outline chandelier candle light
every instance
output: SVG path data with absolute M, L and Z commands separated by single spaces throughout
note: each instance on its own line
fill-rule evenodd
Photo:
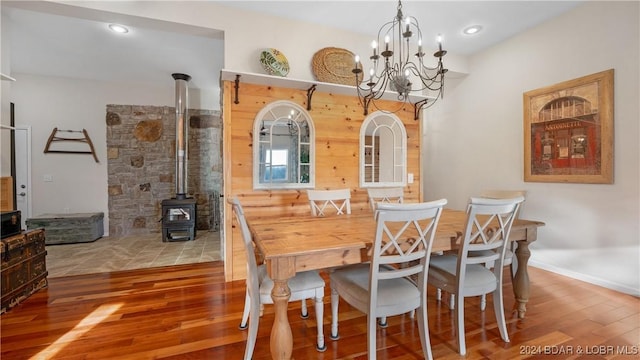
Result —
M 360 83 L 358 79 L 364 70 L 359 66 L 360 58 L 357 54 L 355 58 L 355 67 L 352 71 L 355 75 L 358 96 L 364 108 L 364 115 L 368 115 L 368 108 L 371 103 L 379 110 L 387 112 L 396 112 L 401 109 L 402 105 L 394 111 L 380 109 L 374 101 L 381 99 L 387 90 L 397 91 L 397 99 L 403 103 L 410 102 L 410 95 L 413 93 L 419 96 L 423 96 L 425 90 L 436 93 L 436 95 L 413 103 L 415 117 L 417 121 L 419 110 L 426 106 L 432 106 L 438 98 L 442 98 L 444 86 L 444 75 L 448 70 L 443 67 L 442 57 L 448 52 L 442 49 L 442 36 L 438 35 L 438 50 L 433 55 L 438 59 L 436 67 L 426 67 L 423 60 L 425 54 L 422 50 L 422 33 L 415 17 L 403 15 L 401 1 L 398 1 L 397 14 L 392 21 L 385 23 L 379 30 L 377 39 L 371 43 L 373 54 L 369 57 L 373 64 L 369 71 L 369 77 L 367 82 Z M 381 38 L 384 38 L 384 49 L 379 48 Z M 416 87 L 410 80 L 418 79 Z M 379 61 L 382 56 L 384 64 L 380 66 Z M 417 50 L 411 51 L 412 46 L 417 46 Z

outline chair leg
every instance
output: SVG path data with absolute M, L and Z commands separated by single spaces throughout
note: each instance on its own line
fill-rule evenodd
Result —
M 486 294 L 482 294 L 481 296 L 480 305 L 480 309 L 481 311 L 485 311 L 486 307 Z M 488 269 L 490 269 L 494 267 L 495 266 L 495 262 L 490 262 L 492 263 L 485 263 L 485 267 Z
M 243 330 L 247 328 L 247 321 L 248 321 L 251 304 L 251 300 L 249 295 L 247 291 L 245 298 L 245 303 L 242 317 L 241 322 L 239 326 L 239 329 Z
M 426 298 L 424 298 L 421 307 L 418 308 L 417 311 L 413 310 L 417 313 L 418 328 L 423 352 L 425 359 L 433 359 L 430 343 L 430 338 L 428 324 L 427 307 Z
M 301 304 L 301 318 L 306 319 L 309 317 L 308 310 L 307 306 L 306 299 L 302 299 Z
M 442 289 L 438 288 L 436 288 L 436 299 L 437 301 L 441 301 L 442 297 Z M 442 251 L 438 251 L 440 252 L 435 252 L 431 254 L 433 255 L 442 255 L 445 253 Z
M 504 342 L 510 342 L 508 335 L 504 310 L 502 292 L 502 286 L 498 286 L 493 293 L 494 312 L 495 312 L 497 324 L 502 338 Z
M 376 360 L 376 343 L 377 321 L 376 317 L 372 314 L 367 314 L 367 342 L 368 356 L 368 360 Z
M 332 288 L 331 291 L 331 332 L 330 337 L 333 341 L 339 339 L 338 328 L 338 315 L 339 295 L 336 290 Z
M 455 294 L 450 294 L 449 301 L 449 309 L 452 310 L 455 308 Z
M 378 326 L 382 327 L 380 328 L 384 328 L 388 327 L 387 319 L 386 317 L 382 317 L 378 319 Z
M 455 315 L 455 324 L 457 331 L 457 339 L 459 351 L 460 355 L 466 355 L 466 349 L 464 325 L 464 296 L 460 296 L 456 296 L 457 300 L 455 307 L 456 314 Z
M 318 293 L 315 298 L 315 307 L 317 327 L 317 351 L 322 352 L 326 351 L 327 347 L 325 344 L 323 330 L 323 313 L 324 309 L 323 302 L 323 297 Z
M 245 349 L 244 360 L 251 360 L 255 346 L 256 342 L 260 316 L 256 316 L 261 304 L 260 305 L 259 299 L 252 299 L 250 303 L 250 309 L 248 332 L 246 345 Z

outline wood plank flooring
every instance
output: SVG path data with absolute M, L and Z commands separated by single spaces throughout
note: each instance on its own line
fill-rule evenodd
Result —
M 176 266 L 54 278 L 50 279 L 48 288 L 42 290 L 0 317 L 1 343 L 0 358 L 5 359 L 242 359 L 247 332 L 238 329 L 243 307 L 245 286 L 243 281 L 224 283 L 223 262 L 211 262 Z M 516 314 L 508 313 L 508 327 L 511 343 L 505 343 L 500 339 L 491 304 L 484 313 L 479 311 L 479 299 L 467 299 L 465 305 L 468 355 L 463 358 L 456 353 L 452 314 L 445 302 L 436 302 L 430 288 L 429 315 L 432 347 L 435 359 L 508 359 L 519 358 L 570 359 L 636 359 L 640 357 L 640 299 L 531 267 L 531 296 L 525 320 L 518 320 Z M 340 340 L 329 340 L 330 309 L 328 295 L 325 299 L 325 335 L 329 350 L 320 354 L 315 349 L 315 319 L 313 315 L 304 320 L 299 317 L 299 303 L 291 303 L 289 314 L 294 340 L 294 359 L 366 359 L 366 317 L 342 302 L 340 308 Z M 406 316 L 390 317 L 388 329 L 378 329 L 378 359 L 391 360 L 422 359 L 417 326 Z M 269 337 L 273 316 L 273 306 L 266 306 L 264 315 L 261 319 L 254 359 L 269 359 Z M 506 309 L 512 309 L 514 301 L 509 281 L 505 290 Z

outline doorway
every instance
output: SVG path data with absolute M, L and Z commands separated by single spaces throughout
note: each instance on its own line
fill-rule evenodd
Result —
M 12 163 L 15 164 L 15 185 L 16 209 L 21 211 L 21 228 L 26 229 L 26 220 L 32 216 L 31 177 L 31 126 L 16 126 L 14 129 L 15 143 L 15 158 Z

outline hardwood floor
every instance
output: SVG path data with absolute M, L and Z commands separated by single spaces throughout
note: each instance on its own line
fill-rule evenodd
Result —
M 18 359 L 242 359 L 247 332 L 238 329 L 244 302 L 244 281 L 224 282 L 222 261 L 158 268 L 53 278 L 49 282 L 49 286 L 1 316 L 1 359 Z M 531 296 L 525 320 L 518 320 L 515 314 L 508 315 L 508 327 L 511 343 L 505 343 L 500 339 L 491 304 L 484 313 L 479 311 L 479 299 L 466 299 L 467 359 L 503 359 L 526 358 L 563 359 L 585 358 L 592 359 L 625 359 L 638 358 L 640 341 L 640 299 L 537 269 L 530 268 Z M 314 315 L 303 321 L 299 316 L 299 302 L 290 304 L 289 319 L 293 330 L 295 359 L 366 359 L 366 317 L 342 302 L 340 308 L 340 339 L 334 342 L 328 338 L 330 318 L 329 299 L 325 296 L 325 335 L 329 350 L 320 354 L 315 349 L 316 333 Z M 407 316 L 389 317 L 389 328 L 378 330 L 378 358 L 390 360 L 422 359 L 417 327 Z M 432 348 L 435 359 L 459 359 L 455 345 L 452 313 L 446 303 L 437 303 L 430 288 L 429 315 Z M 266 306 L 264 315 L 261 319 L 254 359 L 270 359 L 269 337 L 273 316 L 273 306 Z M 510 310 L 514 303 L 510 282 L 505 289 L 505 307 Z

